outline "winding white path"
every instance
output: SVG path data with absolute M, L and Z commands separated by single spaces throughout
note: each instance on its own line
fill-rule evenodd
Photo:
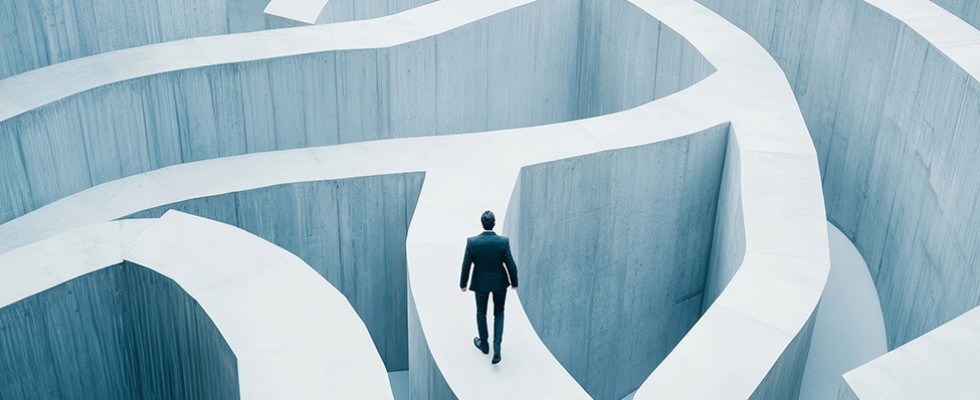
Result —
M 453 281 L 458 271 L 462 239 L 474 232 L 474 216 L 486 209 L 496 209 L 506 229 L 509 204 L 521 167 L 601 151 L 660 142 L 731 121 L 733 157 L 730 161 L 744 226 L 729 227 L 734 241 L 743 243 L 745 251 L 729 261 L 741 266 L 711 308 L 637 392 L 636 398 L 748 398 L 774 368 L 791 368 L 776 363 L 797 336 L 805 335 L 828 274 L 829 258 L 821 189 L 815 153 L 790 88 L 775 61 L 750 37 L 692 0 L 635 0 L 631 2 L 685 37 L 718 70 L 715 74 L 681 92 L 631 110 L 581 121 L 480 134 L 380 141 L 233 157 L 175 166 L 103 184 L 51 204 L 0 227 L 0 243 L 8 250 L 79 226 L 186 199 L 283 183 L 423 170 L 427 174 L 407 242 L 411 303 L 418 329 L 409 331 L 426 345 L 421 357 L 416 349 L 411 372 L 413 390 L 424 396 L 475 399 L 511 396 L 564 399 L 589 397 L 542 345 L 522 309 L 519 294 L 508 307 L 506 361 L 496 368 L 471 349 L 472 298 L 460 294 Z M 444 0 L 391 16 L 367 21 L 195 39 L 115 52 L 48 67 L 0 82 L 0 93 L 24 94 L 0 98 L 0 121 L 78 92 L 127 79 L 178 69 L 331 50 L 384 47 L 431 36 L 531 1 Z M 438 391 L 443 378 L 451 393 Z M 104 67 L 122 61 L 116 69 Z

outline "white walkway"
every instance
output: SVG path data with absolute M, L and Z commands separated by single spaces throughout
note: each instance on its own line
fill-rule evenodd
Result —
M 801 389 L 800 400 L 836 399 L 844 373 L 876 358 L 887 352 L 887 347 L 883 317 L 875 287 L 863 258 L 847 237 L 832 224 L 828 222 L 831 263 L 831 268 L 826 287 L 819 306 L 808 358 Z

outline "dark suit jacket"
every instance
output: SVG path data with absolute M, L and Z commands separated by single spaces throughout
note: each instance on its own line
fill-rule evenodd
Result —
M 486 231 L 479 235 L 468 238 L 463 260 L 460 282 L 460 287 L 466 287 L 469 279 L 471 265 L 475 264 L 473 271 L 472 281 L 469 287 L 471 291 L 486 292 L 505 289 L 509 286 L 518 287 L 517 267 L 512 256 L 508 238 L 490 231 Z

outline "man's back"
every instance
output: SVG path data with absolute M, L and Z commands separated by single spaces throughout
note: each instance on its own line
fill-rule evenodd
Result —
M 505 289 L 509 286 L 517 286 L 517 276 L 516 267 L 510 250 L 509 239 L 505 236 L 497 235 L 491 231 L 486 231 L 481 234 L 467 239 L 466 251 L 464 255 L 463 269 L 461 279 L 461 287 L 465 287 L 469 273 L 469 264 L 474 264 L 472 280 L 469 288 L 474 291 L 486 292 Z

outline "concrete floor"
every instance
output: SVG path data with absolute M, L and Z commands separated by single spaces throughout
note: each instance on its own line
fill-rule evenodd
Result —
M 828 229 L 831 257 L 831 269 L 826 288 L 820 303 L 799 399 L 803 400 L 836 399 L 842 379 L 842 374 L 884 354 L 887 350 L 884 322 L 876 289 L 862 256 L 844 234 L 832 224 L 828 223 Z

